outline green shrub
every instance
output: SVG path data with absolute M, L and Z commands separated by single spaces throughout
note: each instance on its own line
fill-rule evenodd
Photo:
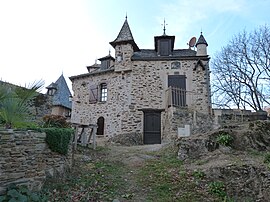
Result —
M 221 132 L 219 136 L 217 137 L 216 141 L 220 144 L 226 146 L 231 146 L 231 145 L 233 141 L 233 137 L 227 133 L 225 132 Z
M 211 182 L 208 187 L 209 188 L 209 192 L 221 198 L 225 198 L 226 197 L 225 186 L 223 182 L 217 181 L 213 181 L 215 182 Z
M 267 153 L 264 158 L 264 163 L 270 164 L 270 153 Z
M 66 117 L 58 115 L 47 115 L 43 117 L 44 124 L 43 127 L 46 128 L 52 127 L 61 128 L 70 128 L 70 122 L 69 124 L 66 120 Z
M 38 202 L 43 202 L 47 201 L 47 199 L 39 194 L 32 192 L 25 186 L 21 186 L 11 185 L 12 186 L 8 187 L 6 195 L 0 196 L 0 202 Z
M 205 173 L 202 171 L 198 170 L 194 170 L 192 174 L 194 178 L 195 177 L 197 179 L 201 179 L 205 177 Z
M 49 148 L 53 151 L 57 152 L 61 154 L 67 154 L 68 150 L 69 143 L 73 133 L 74 133 L 74 130 L 69 128 L 47 128 L 42 130 L 46 133 L 46 138 L 45 140 L 49 146 Z

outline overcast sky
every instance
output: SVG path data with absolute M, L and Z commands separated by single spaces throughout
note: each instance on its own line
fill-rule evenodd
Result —
M 166 34 L 176 36 L 175 45 L 176 49 L 188 48 L 187 44 L 193 36 L 198 38 L 201 30 L 208 43 L 208 54 L 212 57 L 236 34 L 244 30 L 251 31 L 261 25 L 269 24 L 270 14 L 269 10 L 270 6 L 269 0 L 197 0 L 88 0 L 0 0 L 0 80 L 24 86 L 38 80 L 44 80 L 46 86 L 55 81 L 63 73 L 69 85 L 71 85 L 68 77 L 88 72 L 86 66 L 94 64 L 95 59 L 108 55 L 109 51 L 114 52 L 109 43 L 117 37 L 127 14 L 130 27 L 135 41 L 140 48 L 154 48 L 154 36 L 161 35 L 163 31 L 162 23 L 165 17 L 166 23 Z

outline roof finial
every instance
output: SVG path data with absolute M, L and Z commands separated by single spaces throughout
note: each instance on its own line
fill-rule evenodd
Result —
M 109 47 L 109 57 L 111 54 L 111 49 Z
M 169 25 L 167 24 L 166 24 L 165 19 L 164 17 L 164 23 L 161 25 L 165 26 L 163 28 L 163 35 L 166 35 L 166 31 L 165 33 L 166 29 L 166 25 Z
M 126 15 L 125 19 L 127 20 L 127 13 L 126 11 Z

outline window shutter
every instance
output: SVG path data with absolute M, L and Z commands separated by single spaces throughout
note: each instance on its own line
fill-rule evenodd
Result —
M 160 41 L 160 55 L 163 56 L 168 56 L 169 54 L 169 41 L 167 40 L 164 40 Z
M 95 84 L 90 84 L 89 100 L 90 103 L 96 103 L 98 100 L 98 86 Z

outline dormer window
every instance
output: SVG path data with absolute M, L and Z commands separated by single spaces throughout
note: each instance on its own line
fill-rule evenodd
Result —
M 100 70 L 105 70 L 110 68 L 113 64 L 115 60 L 110 54 L 109 55 L 99 59 L 101 62 L 100 66 Z
M 47 91 L 47 95 L 53 96 L 55 93 L 57 89 L 57 87 L 56 83 L 52 83 L 47 87 L 45 88 L 49 89 Z
M 110 66 L 110 60 L 105 60 L 101 61 L 101 69 L 108 69 Z
M 156 51 L 158 56 L 171 56 L 172 54 L 172 53 L 174 46 L 174 41 L 175 37 L 173 36 L 161 35 L 163 36 L 156 36 L 155 39 L 155 49 Z
M 167 56 L 171 55 L 171 47 L 170 40 L 166 39 L 162 40 L 159 41 L 158 55 L 163 56 Z
M 55 88 L 50 88 L 49 90 L 48 88 L 47 95 L 53 96 L 55 94 L 56 90 Z

